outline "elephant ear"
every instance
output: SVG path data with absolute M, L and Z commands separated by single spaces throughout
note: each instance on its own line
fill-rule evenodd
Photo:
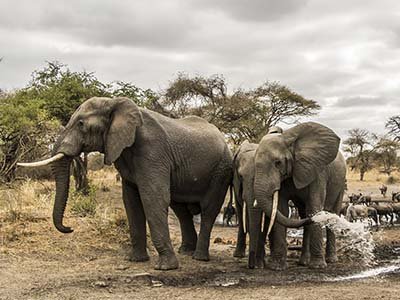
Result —
M 312 122 L 308 122 L 296 126 L 285 131 L 283 135 L 288 145 L 292 150 L 293 160 L 293 171 L 292 175 L 296 188 L 300 189 L 307 186 L 319 176 L 322 167 L 326 166 L 332 162 L 336 157 L 339 150 L 340 138 L 329 128 L 320 124 Z
M 110 120 L 110 126 L 105 138 L 105 156 L 104 160 L 105 164 L 110 165 L 119 157 L 124 149 L 134 144 L 137 127 L 140 127 L 143 123 L 142 116 L 138 106 L 129 98 L 116 98 L 109 101 L 114 101 L 111 107 Z

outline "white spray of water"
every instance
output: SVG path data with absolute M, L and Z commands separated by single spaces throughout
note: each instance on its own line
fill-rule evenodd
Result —
M 395 272 L 399 271 L 400 269 L 399 261 L 395 261 L 394 263 L 393 261 L 393 265 L 386 266 L 384 267 L 380 267 L 364 271 L 357 274 L 345 276 L 336 277 L 328 280 L 329 281 L 342 281 L 359 279 L 363 279 L 371 277 L 375 277 L 377 276 Z
M 326 226 L 334 232 L 337 240 L 341 240 L 343 247 L 340 249 L 349 259 L 357 261 L 367 266 L 370 266 L 374 264 L 375 257 L 374 252 L 375 244 L 372 235 L 369 231 L 366 223 L 351 223 L 344 218 L 332 213 L 325 211 L 320 211 L 312 217 L 312 220 L 324 227 Z

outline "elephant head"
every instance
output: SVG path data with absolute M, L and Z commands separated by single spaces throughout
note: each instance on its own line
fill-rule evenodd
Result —
M 52 154 L 52 158 L 41 162 L 33 163 L 21 163 L 22 166 L 37 166 L 51 163 L 56 182 L 56 191 L 55 202 L 53 210 L 53 223 L 60 232 L 67 233 L 74 231 L 69 227 L 65 227 L 63 224 L 64 213 L 68 198 L 70 167 L 73 157 L 77 156 L 84 152 L 98 151 L 105 154 L 105 164 L 109 165 L 116 161 L 124 149 L 134 144 L 136 129 L 141 126 L 143 122 L 141 113 L 137 105 L 131 100 L 127 98 L 113 98 L 93 97 L 82 104 L 74 113 L 63 131 L 58 138 L 54 146 Z
M 275 220 L 280 224 L 289 227 L 299 227 L 311 222 L 309 219 L 297 220 L 290 219 L 286 217 L 277 210 L 279 194 L 281 187 L 281 183 L 291 177 L 297 189 L 302 189 L 306 187 L 319 176 L 321 170 L 335 159 L 338 152 L 340 140 L 338 136 L 330 129 L 322 125 L 312 122 L 308 122 L 296 126 L 281 133 L 276 133 L 268 134 L 263 137 L 256 152 L 255 159 L 255 167 L 254 190 L 257 205 L 271 218 L 269 229 L 270 230 Z
M 233 182 L 235 188 L 238 192 L 239 201 L 247 204 L 253 203 L 254 199 L 253 193 L 254 171 L 254 158 L 256 149 L 258 145 L 250 143 L 246 139 L 242 144 L 235 153 L 233 162 L 234 166 L 234 177 Z

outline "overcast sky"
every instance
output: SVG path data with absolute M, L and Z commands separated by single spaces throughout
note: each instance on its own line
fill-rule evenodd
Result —
M 101 81 L 124 80 L 145 88 L 151 88 L 160 91 L 181 71 L 202 75 L 223 74 L 232 88 L 252 88 L 268 80 L 279 81 L 306 97 L 318 101 L 323 108 L 319 114 L 311 119 L 332 127 L 336 132 L 344 137 L 349 128 L 361 127 L 380 133 L 384 132 L 384 124 L 388 117 L 400 113 L 400 1 L 396 0 L 273 0 L 236 1 L 232 0 L 170 0 L 166 1 L 78 0 L 61 1 L 47 0 L 0 0 L 0 57 L 4 58 L 0 65 L 0 88 L 8 90 L 25 86 L 33 70 L 44 67 L 46 61 L 57 60 L 69 65 L 71 69 L 93 71 Z

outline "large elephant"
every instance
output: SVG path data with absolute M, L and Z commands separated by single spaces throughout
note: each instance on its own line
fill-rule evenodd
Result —
M 284 269 L 288 266 L 286 260 L 287 254 L 286 229 L 288 221 L 288 201 L 292 200 L 298 208 L 301 218 L 308 218 L 320 211 L 325 210 L 339 214 L 341 206 L 345 185 L 346 167 L 344 158 L 338 150 L 340 141 L 339 137 L 330 129 L 317 123 L 309 122 L 292 127 L 281 134 L 269 134 L 263 137 L 256 151 L 255 162 L 254 195 L 256 199 L 254 205 L 262 209 L 271 219 L 273 226 L 269 239 L 271 246 L 271 256 L 269 266 L 273 269 Z M 319 224 L 312 223 L 304 227 L 302 252 L 299 263 L 303 265 L 308 265 L 313 268 L 326 268 L 326 262 L 337 262 L 334 233 L 327 228 L 326 261 L 323 251 L 323 240 L 322 229 Z
M 56 180 L 56 196 L 53 213 L 54 226 L 61 232 L 70 233 L 72 229 L 63 225 L 63 217 L 68 197 L 70 166 L 71 160 L 83 152 L 99 151 L 105 154 L 105 163 L 109 165 L 113 163 L 121 175 L 123 199 L 129 223 L 132 246 L 132 261 L 145 261 L 149 259 L 146 247 L 146 220 L 149 225 L 152 241 L 159 255 L 155 268 L 162 270 L 174 269 L 178 267 L 178 262 L 171 244 L 168 226 L 168 206 L 172 208 L 179 220 L 182 234 L 182 243 L 179 250 L 181 253 L 192 254 L 195 259 L 205 261 L 209 260 L 209 240 L 212 227 L 223 203 L 227 189 L 232 179 L 232 155 L 220 131 L 203 119 L 195 116 L 181 119 L 172 119 L 152 111 L 138 107 L 133 101 L 127 98 L 103 98 L 95 97 L 86 101 L 75 111 L 65 129 L 56 142 L 53 152 L 52 165 Z M 193 215 L 201 212 L 201 225 L 198 239 L 193 222 Z
M 261 268 L 265 267 L 264 259 L 265 255 L 265 243 L 269 218 L 262 218 L 263 211 L 258 207 L 253 206 L 255 198 L 253 189 L 254 185 L 254 180 L 255 164 L 254 159 L 258 144 L 250 143 L 245 140 L 235 153 L 234 158 L 234 173 L 233 182 L 238 218 L 239 225 L 236 248 L 234 254 L 235 257 L 244 257 L 246 246 L 246 234 L 249 233 L 249 248 L 248 267 L 252 268 L 256 267 Z M 291 219 L 285 224 L 290 227 L 301 227 L 305 222 Z M 278 127 L 272 127 L 268 134 L 272 134 L 283 131 Z

